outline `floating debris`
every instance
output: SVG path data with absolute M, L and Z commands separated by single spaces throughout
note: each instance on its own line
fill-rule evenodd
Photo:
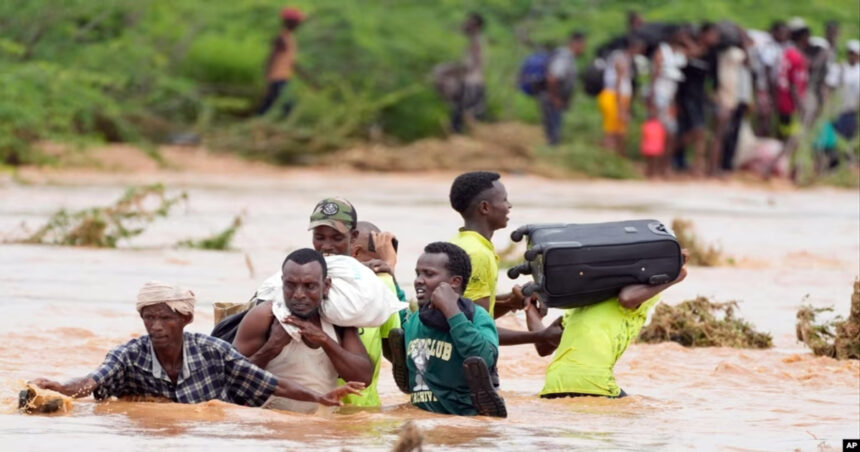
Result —
M 18 407 L 20 411 L 28 414 L 39 413 L 43 414 L 60 412 L 65 413 L 70 411 L 72 407 L 72 399 L 55 391 L 40 388 L 28 382 L 26 389 L 20 390 Z
M 392 448 L 392 452 L 408 452 L 415 451 L 419 452 L 423 450 L 422 446 L 424 438 L 419 428 L 411 420 L 404 423 L 400 429 L 398 439 Z
M 832 320 L 822 323 L 816 323 L 816 317 L 823 313 L 835 311 L 832 307 L 822 308 L 814 308 L 809 305 L 804 306 L 798 311 L 796 328 L 797 340 L 806 344 L 817 356 L 827 356 L 838 359 L 860 359 L 860 281 L 855 280 L 853 293 L 851 297 L 851 307 L 849 316 L 847 320 L 838 315 Z
M 187 194 L 183 192 L 174 197 L 167 197 L 163 184 L 155 184 L 146 186 L 128 188 L 123 196 L 113 204 L 105 207 L 95 207 L 74 212 L 62 209 L 53 214 L 48 222 L 27 238 L 23 239 L 21 243 L 100 247 L 115 248 L 120 240 L 134 237 L 144 232 L 146 226 L 157 218 L 166 217 L 173 206 L 182 201 L 187 200 Z
M 642 329 L 638 338 L 638 342 L 655 343 L 672 341 L 687 347 L 705 347 L 718 346 L 738 348 L 771 348 L 773 339 L 770 334 L 756 331 L 750 323 L 740 318 L 735 318 L 735 311 L 738 306 L 737 301 L 721 302 L 713 302 L 704 297 L 699 297 L 693 300 L 688 300 L 674 306 L 663 303 L 657 305 L 650 323 Z
M 700 266 L 716 266 L 723 264 L 723 253 L 720 247 L 715 245 L 703 243 L 694 230 L 693 221 L 677 218 L 672 221 L 672 229 L 682 248 L 686 248 L 689 254 L 687 262 L 691 265 Z

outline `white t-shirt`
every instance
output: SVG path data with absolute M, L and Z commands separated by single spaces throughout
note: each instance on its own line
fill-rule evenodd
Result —
M 577 77 L 576 58 L 568 46 L 558 47 L 552 55 L 547 70 L 547 74 L 558 81 L 560 94 L 565 99 L 569 98 L 574 89 L 575 82 Z
M 832 65 L 825 80 L 826 86 L 836 89 L 841 89 L 842 106 L 840 112 L 857 112 L 860 101 L 860 63 L 851 66 L 846 62 Z
M 612 91 L 615 91 L 618 78 L 615 64 L 620 63 L 627 68 L 625 77 L 621 80 L 618 95 L 628 97 L 632 95 L 632 82 L 631 77 L 632 63 L 623 50 L 615 50 L 607 59 L 607 66 L 604 72 L 604 89 Z

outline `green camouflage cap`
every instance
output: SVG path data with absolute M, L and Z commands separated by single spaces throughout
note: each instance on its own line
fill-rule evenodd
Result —
M 308 229 L 311 230 L 318 226 L 329 226 L 342 233 L 347 234 L 355 227 L 357 220 L 357 215 L 354 206 L 348 201 L 342 198 L 327 198 L 317 203 L 310 217 L 310 224 Z

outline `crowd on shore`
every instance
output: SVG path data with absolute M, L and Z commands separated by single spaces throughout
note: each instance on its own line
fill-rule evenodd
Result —
M 826 171 L 857 157 L 854 152 L 837 152 L 837 136 L 848 142 L 848 147 L 856 145 L 860 83 L 860 40 L 849 40 L 845 47 L 846 61 L 839 61 L 839 23 L 827 22 L 823 38 L 815 36 L 802 18 L 773 22 L 769 32 L 747 29 L 728 21 L 697 24 L 645 22 L 639 13 L 629 12 L 626 33 L 596 47 L 592 61 L 581 61 L 587 49 L 587 35 L 575 30 L 563 47 L 535 52 L 523 62 L 518 79 L 520 90 L 538 100 L 548 144 L 560 144 L 563 134 L 563 117 L 577 91 L 593 96 L 602 116 L 603 146 L 624 157 L 635 104 L 639 101 L 647 116 L 641 127 L 640 151 L 647 162 L 648 176 L 665 176 L 671 171 L 688 172 L 697 177 L 717 176 L 737 168 L 753 169 L 765 176 L 793 174 L 795 153 L 803 141 L 813 143 L 817 171 Z M 462 132 L 463 116 L 481 119 L 485 110 L 483 74 L 485 62 L 481 33 L 484 19 L 472 13 L 462 29 L 470 41 L 462 64 L 441 65 L 435 76 L 441 93 L 452 103 L 452 130 Z

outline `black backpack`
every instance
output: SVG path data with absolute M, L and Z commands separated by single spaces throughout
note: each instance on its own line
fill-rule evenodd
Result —
M 589 63 L 583 72 L 581 77 L 584 90 L 590 96 L 595 97 L 604 89 L 604 73 L 606 69 L 606 62 L 602 57 L 597 57 Z

